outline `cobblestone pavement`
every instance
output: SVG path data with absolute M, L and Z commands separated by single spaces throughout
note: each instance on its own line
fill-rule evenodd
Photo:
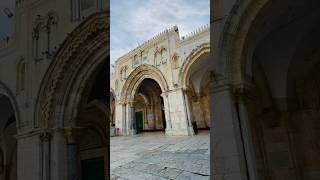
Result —
M 140 134 L 133 136 L 127 136 L 111 137 L 111 149 L 110 160 L 111 180 L 161 180 L 173 179 L 180 180 L 210 180 L 210 158 L 209 131 L 200 131 L 196 136 L 176 137 L 170 137 L 164 136 L 163 132 L 153 132 Z

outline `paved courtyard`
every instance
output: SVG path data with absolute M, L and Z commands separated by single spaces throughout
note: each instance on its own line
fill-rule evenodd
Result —
M 209 131 L 201 131 L 196 136 L 188 137 L 170 137 L 164 136 L 163 132 L 152 132 L 140 134 L 133 136 L 127 136 L 111 137 L 111 157 L 110 161 L 111 175 L 111 180 L 141 180 L 145 179 L 150 180 L 164 180 L 168 179 L 187 180 L 206 180 L 210 179 L 210 158 Z

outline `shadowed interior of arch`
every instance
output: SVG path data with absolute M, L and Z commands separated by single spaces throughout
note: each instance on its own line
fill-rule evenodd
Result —
M 16 180 L 17 178 L 17 141 L 15 137 L 17 133 L 15 113 L 13 109 L 12 105 L 8 97 L 5 96 L 0 94 L 0 179 L 11 180 Z
M 209 53 L 203 53 L 198 57 L 188 64 L 186 64 L 186 72 L 182 78 L 186 78 L 181 82 L 184 82 L 186 87 L 186 99 L 190 107 L 190 116 L 195 132 L 198 129 L 210 129 L 210 97 L 209 93 L 210 75 L 209 77 L 210 67 L 207 65 L 210 64 L 210 57 Z
M 79 163 L 81 178 L 83 180 L 95 179 L 100 180 L 104 179 L 107 170 L 108 164 L 107 147 L 108 149 L 107 134 L 107 128 L 110 126 L 107 126 L 108 112 L 108 108 L 107 106 L 108 102 L 106 93 L 107 89 L 106 85 L 107 83 L 107 72 L 105 69 L 105 64 L 107 63 L 102 63 L 97 69 L 86 86 L 87 92 L 83 94 L 83 98 L 77 121 L 77 125 L 80 129 L 77 133 L 76 139 L 78 144 L 77 157 L 79 159 Z
M 133 127 L 137 133 L 148 131 L 154 131 L 165 130 L 166 126 L 166 122 L 164 112 L 164 107 L 163 100 L 161 96 L 162 91 L 159 85 L 155 80 L 149 78 L 145 78 L 140 84 L 134 96 L 133 109 L 134 107 L 134 118 Z
M 255 97 L 248 105 L 249 118 L 254 147 L 254 156 L 249 164 L 251 172 L 256 171 L 258 179 L 287 179 L 289 173 L 298 179 L 319 179 L 320 167 L 319 148 L 319 109 L 320 105 L 319 100 L 319 42 L 320 38 L 319 33 L 320 5 L 319 1 L 313 0 L 307 1 L 285 1 L 271 2 L 266 5 L 257 16 L 255 21 L 250 28 L 243 53 L 245 58 L 243 58 L 245 70 L 243 72 L 246 78 L 253 83 Z

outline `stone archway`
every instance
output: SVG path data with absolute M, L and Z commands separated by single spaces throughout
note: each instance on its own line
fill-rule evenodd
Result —
M 184 89 L 184 100 L 187 107 L 188 120 L 191 122 L 196 133 L 198 129 L 206 129 L 210 128 L 210 98 L 209 94 L 210 74 L 210 68 L 208 65 L 212 59 L 211 60 L 210 53 L 210 44 L 202 44 L 192 53 L 188 57 L 184 62 L 181 69 L 179 73 L 181 87 Z
M 79 178 L 85 172 L 83 168 L 79 169 L 79 159 L 82 163 L 81 154 L 83 142 L 79 140 L 84 131 L 90 131 L 93 137 L 99 136 L 100 146 L 95 147 L 102 149 L 103 153 L 99 155 L 99 163 L 103 165 L 103 176 L 108 176 L 109 170 L 107 162 L 109 157 L 108 154 L 109 141 L 107 137 L 109 132 L 108 115 L 108 110 L 102 111 L 96 106 L 90 106 L 90 102 L 97 100 L 103 104 L 108 104 L 106 97 L 106 77 L 107 59 L 109 55 L 109 34 L 108 12 L 100 12 L 90 16 L 79 25 L 65 40 L 55 55 L 42 82 L 36 107 L 36 122 L 42 130 L 46 141 L 43 141 L 44 146 L 43 155 L 44 176 L 51 176 L 52 179 L 72 179 Z M 93 121 L 89 123 L 87 114 L 93 111 L 101 114 L 99 121 L 100 127 L 93 126 Z M 50 167 L 52 163 L 47 159 L 55 159 L 57 166 Z M 54 151 L 48 158 L 48 153 L 51 149 L 59 149 L 59 153 Z M 61 171 L 61 169 L 67 169 L 67 171 Z M 89 158 L 97 155 L 92 154 Z M 94 94 L 98 94 L 97 98 Z
M 217 64 L 217 73 L 221 77 L 216 79 L 217 86 L 213 86 L 214 101 L 220 100 L 229 103 L 230 113 L 236 115 L 232 117 L 225 117 L 220 113 L 217 104 L 214 108 L 214 118 L 221 117 L 220 121 L 214 122 L 224 126 L 232 120 L 233 132 L 228 134 L 236 140 L 237 160 L 239 165 L 238 169 L 241 173 L 243 178 L 249 177 L 253 179 L 291 179 L 295 177 L 303 179 L 316 179 L 316 175 L 319 171 L 319 163 L 314 159 L 308 158 L 307 152 L 298 147 L 303 141 L 312 148 L 308 148 L 309 154 L 318 152 L 315 141 L 315 134 L 310 135 L 310 132 L 316 132 L 311 127 L 316 127 L 318 123 L 313 119 L 318 117 L 318 111 L 313 107 L 304 108 L 298 105 L 300 100 L 304 101 L 305 97 L 301 96 L 297 87 L 308 86 L 316 87 L 315 82 L 309 82 L 312 76 L 318 77 L 313 72 L 308 75 L 304 72 L 311 72 L 312 68 L 304 66 L 301 62 L 307 65 L 311 62 L 303 61 L 310 53 L 307 47 L 315 52 L 319 51 L 314 44 L 320 38 L 317 34 L 311 31 L 319 20 L 319 13 L 320 3 L 316 1 L 270 1 L 266 0 L 254 1 L 238 1 L 228 16 L 220 22 L 215 22 L 216 28 L 223 27 L 223 33 L 219 34 L 217 29 L 216 35 L 221 35 L 219 43 L 214 44 L 217 48 L 214 56 L 215 64 Z M 300 65 L 292 66 L 293 57 L 298 56 L 299 52 L 303 54 L 299 59 Z M 213 163 L 217 157 L 222 158 L 217 154 L 213 153 L 212 159 Z M 312 40 L 305 42 L 306 37 L 312 33 Z M 310 131 L 306 132 L 299 127 L 309 127 Z M 217 129 L 215 135 L 224 134 Z M 217 151 L 224 146 L 220 143 L 220 147 L 212 151 Z M 304 116 L 307 110 L 312 116 Z M 319 97 L 318 93 L 314 94 L 309 92 L 312 96 Z M 278 141 L 274 143 L 273 138 L 277 137 Z M 291 67 L 292 73 L 287 73 Z M 304 123 L 297 123 L 303 119 Z M 310 104 L 318 104 L 311 101 Z M 300 92 L 306 90 L 302 88 Z M 222 0 L 217 2 L 221 4 Z
M 19 114 L 15 99 L 8 87 L 1 82 L 0 83 L 0 115 L 1 119 L 0 124 L 0 179 L 11 180 L 16 180 L 18 175 L 18 171 L 17 150 L 17 141 L 16 137 L 18 132 L 18 114 Z
M 134 71 L 130 73 L 122 89 L 121 94 L 120 100 L 123 105 L 122 106 L 123 113 L 122 117 L 122 127 L 118 127 L 122 132 L 122 133 L 127 135 L 136 133 L 134 121 L 134 100 L 137 93 L 139 89 L 140 84 L 146 79 L 152 79 L 159 85 L 163 99 L 164 103 L 165 113 L 166 124 L 167 124 L 166 128 L 166 132 L 169 132 L 171 128 L 171 123 L 170 119 L 169 110 L 166 93 L 168 89 L 168 86 L 166 81 L 160 70 L 150 65 L 139 65 Z
M 187 88 L 188 82 L 189 84 L 188 77 L 189 75 L 190 77 L 190 73 L 191 67 L 195 62 L 199 61 L 199 60 L 202 55 L 210 53 L 210 44 L 202 44 L 192 53 L 188 56 L 182 65 L 182 67 L 179 73 L 179 78 L 180 76 L 179 83 L 183 88 Z
M 149 78 L 147 78 L 141 81 L 135 93 L 134 97 L 133 106 L 132 105 L 133 111 L 133 128 L 136 133 L 147 131 L 157 131 L 166 129 L 166 122 L 164 110 L 164 104 L 163 97 L 161 97 L 162 92 L 160 87 L 158 83 L 154 80 Z

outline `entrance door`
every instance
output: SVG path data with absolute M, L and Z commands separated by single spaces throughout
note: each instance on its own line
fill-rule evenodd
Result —
M 136 124 L 137 132 L 139 132 L 143 131 L 143 115 L 142 111 L 140 111 L 135 113 L 136 117 L 135 115 L 136 119 Z
M 98 158 L 96 159 L 83 160 L 81 161 L 82 169 L 82 180 L 105 180 L 104 167 L 104 159 L 102 158 Z

